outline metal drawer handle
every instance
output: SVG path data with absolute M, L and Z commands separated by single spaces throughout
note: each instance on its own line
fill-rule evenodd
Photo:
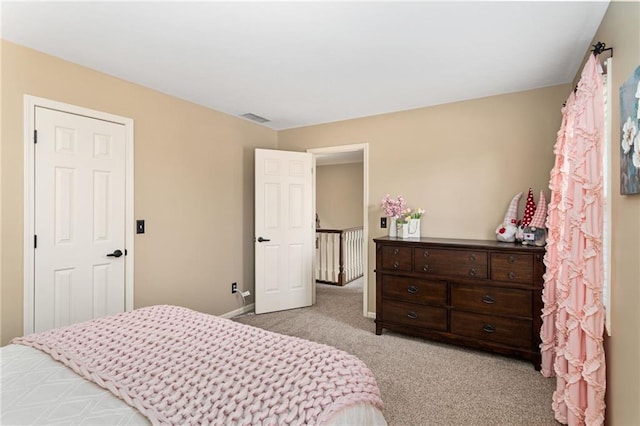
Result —
M 475 268 L 473 268 L 469 271 L 469 275 L 473 277 L 477 275 L 477 272 Z
M 429 265 L 427 264 L 425 264 L 423 268 L 423 271 L 428 272 L 429 270 Z
M 398 261 L 395 261 L 393 265 L 394 270 L 395 269 L 398 269 L 399 268 L 399 264 Z
M 490 295 L 486 294 L 482 297 L 482 302 L 487 304 L 491 304 L 495 303 L 495 298 Z
M 510 257 L 509 255 L 508 262 L 509 263 L 513 264 L 515 261 L 515 256 L 511 255 Z
M 474 253 L 470 255 L 469 258 L 472 261 L 476 261 L 477 259 L 475 254 Z
M 514 280 L 515 278 L 515 274 L 514 272 L 510 272 L 508 273 L 508 277 L 510 280 Z
M 429 252 L 428 250 L 424 250 L 423 253 L 423 257 L 427 257 L 429 256 Z
M 489 333 L 495 333 L 496 329 L 494 325 L 490 324 L 484 324 L 483 329 L 484 332 Z
M 397 254 L 395 255 L 399 254 L 399 249 L 397 248 L 394 249 L 394 254 Z
M 410 311 L 407 316 L 409 317 L 407 318 L 413 319 L 417 319 L 418 317 L 418 316 L 414 311 Z
M 409 286 L 407 289 L 408 292 L 412 294 L 416 294 L 418 292 L 418 288 L 415 286 Z

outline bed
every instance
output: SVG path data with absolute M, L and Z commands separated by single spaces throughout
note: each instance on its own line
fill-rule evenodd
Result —
M 263 330 L 226 319 L 174 306 L 163 305 L 148 307 L 14 339 L 10 344 L 0 349 L 2 393 L 0 424 L 105 424 L 114 425 L 153 424 L 280 425 L 285 424 L 384 425 L 383 407 L 376 381 L 368 367 L 355 356 L 328 346 Z

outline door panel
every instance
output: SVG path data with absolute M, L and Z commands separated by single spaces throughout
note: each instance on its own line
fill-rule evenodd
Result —
M 292 290 L 298 290 L 303 289 L 304 285 L 306 284 L 304 279 L 305 269 L 304 249 L 306 248 L 301 244 L 291 244 L 289 246 L 288 267 L 290 275 L 289 283 Z
M 34 192 L 35 218 L 34 229 L 38 239 L 34 255 L 34 330 L 37 332 L 125 310 L 125 271 L 124 258 L 108 257 L 116 249 L 125 250 L 125 126 L 114 123 L 36 106 L 35 111 L 35 128 L 38 133 L 38 141 L 35 147 L 35 179 Z
M 75 272 L 75 268 L 71 268 L 67 269 L 62 269 L 54 271 L 54 305 L 51 306 L 54 317 L 53 327 L 60 327 L 69 324 L 73 321 L 71 304 L 72 304 L 71 295 L 73 279 Z
M 314 221 L 312 210 L 312 154 L 305 153 L 256 149 L 255 157 L 255 312 L 260 313 L 310 306 L 312 302 L 313 282 L 312 266 L 314 249 L 313 245 Z M 261 243 L 259 237 L 265 239 Z

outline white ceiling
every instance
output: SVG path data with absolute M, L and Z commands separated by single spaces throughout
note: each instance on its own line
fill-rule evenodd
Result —
M 2 38 L 234 116 L 252 113 L 272 120 L 264 125 L 278 130 L 428 106 L 572 82 L 608 5 L 608 1 L 414 2 L 86 2 L 2 2 Z

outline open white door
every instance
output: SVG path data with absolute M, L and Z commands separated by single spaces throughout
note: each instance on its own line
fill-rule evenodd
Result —
M 302 307 L 311 305 L 313 288 L 314 222 L 312 188 L 313 154 L 296 152 L 256 149 L 255 158 L 255 310 L 257 314 Z

